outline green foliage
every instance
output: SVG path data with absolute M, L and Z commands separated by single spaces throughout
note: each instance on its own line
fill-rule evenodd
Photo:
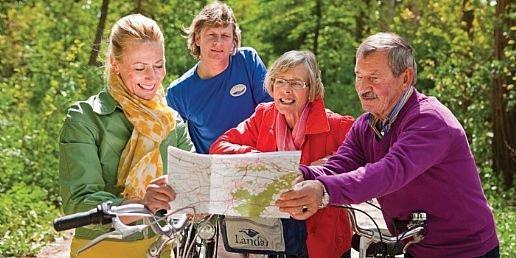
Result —
M 251 42 L 251 46 L 257 49 L 264 61 L 270 66 L 277 57 L 287 51 L 295 49 L 303 49 L 310 50 L 316 54 L 322 73 L 322 80 L 326 90 L 325 99 L 327 106 L 336 112 L 357 116 L 362 113 L 354 88 L 354 53 L 359 41 L 354 36 L 355 14 L 356 8 L 354 3 L 349 1 L 264 1 L 259 4 L 260 8 L 255 10 L 248 7 L 240 14 L 244 19 L 240 22 L 244 36 L 244 43 Z M 246 15 L 250 9 L 254 16 L 250 18 Z M 240 17 L 239 9 L 235 9 L 236 14 Z
M 500 241 L 500 257 L 516 257 L 516 210 L 514 205 L 509 207 L 505 206 L 507 204 L 502 204 L 499 206 L 493 206 L 494 210 L 494 213 L 497 225 L 497 230 Z M 504 202 L 501 198 L 497 202 Z
M 157 22 L 161 25 L 162 30 L 165 35 L 165 39 L 167 78 L 164 83 L 165 89 L 171 81 L 177 78 L 193 66 L 197 62 L 188 52 L 186 35 L 183 31 L 183 29 L 188 28 L 195 15 L 203 8 L 203 3 L 198 1 L 194 3 L 188 1 L 174 0 L 169 5 L 162 5 L 157 9 L 155 17 Z
M 325 0 L 301 1 L 227 0 L 233 8 L 242 30 L 243 45 L 256 48 L 264 61 L 269 66 L 280 54 L 293 49 L 307 49 L 316 53 L 322 73 L 327 107 L 342 114 L 360 115 L 362 111 L 354 90 L 354 53 L 359 43 L 370 34 L 380 31 L 394 31 L 406 37 L 416 48 L 418 64 L 418 90 L 437 97 L 454 113 L 465 128 L 480 169 L 485 191 L 494 210 L 502 246 L 502 256 L 513 257 L 516 252 L 515 229 L 514 189 L 503 190 L 496 171 L 490 169 L 493 156 L 491 149 L 493 134 L 491 115 L 491 102 L 492 78 L 505 75 L 512 79 L 506 84 L 508 109 L 513 110 L 515 105 L 514 77 L 516 53 L 513 27 L 503 29 L 511 37 L 501 62 L 492 61 L 493 35 L 495 8 L 494 1 L 431 0 L 417 1 L 367 1 Z M 58 136 L 68 106 L 97 92 L 103 87 L 103 68 L 89 66 L 88 61 L 100 14 L 101 1 L 41 1 L 28 0 L 24 1 L 0 1 L 0 126 L 0 251 L 2 255 L 34 255 L 43 242 L 51 240 L 50 220 L 56 217 L 59 205 L 58 188 Z M 183 32 L 197 12 L 209 1 L 148 0 L 144 1 L 110 1 L 100 58 L 103 62 L 109 29 L 118 18 L 137 10 L 157 20 L 165 34 L 167 77 L 164 83 L 165 87 L 195 64 L 196 60 L 189 54 Z M 510 4 L 509 18 L 515 20 L 514 4 Z
M 490 162 L 490 133 L 485 129 L 489 127 L 491 82 L 489 77 L 490 67 L 489 59 L 492 53 L 492 46 L 489 40 L 493 34 L 492 24 L 489 20 L 495 10 L 485 3 L 474 3 L 469 6 L 461 6 L 462 1 L 450 0 L 436 2 L 428 5 L 419 11 L 420 17 L 412 16 L 407 6 L 400 5 L 401 17 L 393 23 L 393 29 L 402 33 L 408 29 L 409 33 L 406 37 L 412 37 L 418 56 L 420 77 L 423 84 L 423 90 L 436 97 L 454 113 L 466 130 L 473 150 L 477 158 L 478 164 L 485 164 Z M 464 21 L 465 17 L 470 14 L 474 16 L 469 25 Z M 411 26 L 406 28 L 407 23 Z
M 516 202 L 515 198 L 516 194 L 516 188 L 504 189 L 502 186 L 500 179 L 493 178 L 493 174 L 490 168 L 487 167 L 483 169 L 482 178 L 483 184 L 487 198 L 493 209 L 497 227 L 497 231 L 500 242 L 500 251 L 501 257 L 516 257 Z
M 26 185 L 22 183 L 17 183 L 8 191 L 0 196 L 0 254 L 7 256 L 32 256 L 36 255 L 38 250 L 47 242 L 54 239 L 54 235 L 51 229 L 51 221 L 59 215 L 58 209 L 52 204 L 48 202 L 48 193 L 46 190 L 34 185 Z
M 3 3 L 1 7 L 0 25 L 2 29 L 0 35 L 2 76 L 0 80 L 0 160 L 0 190 L 2 207 L 0 233 L 2 241 L 0 253 L 8 255 L 35 254 L 43 243 L 52 239 L 51 220 L 57 216 L 57 206 L 59 202 L 57 181 L 58 159 L 58 140 L 61 124 L 65 117 L 65 111 L 72 101 L 80 99 L 97 91 L 102 87 L 102 70 L 86 66 L 88 58 L 90 41 L 95 32 L 88 28 L 94 27 L 95 19 L 84 15 L 88 10 L 92 11 L 98 7 L 69 2 L 64 3 L 54 2 L 18 2 L 10 4 Z

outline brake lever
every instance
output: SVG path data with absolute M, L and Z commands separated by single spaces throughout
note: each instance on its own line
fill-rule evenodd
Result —
M 117 216 L 120 217 L 125 217 L 123 216 L 130 217 L 144 217 L 146 218 L 153 217 L 153 215 L 146 213 L 118 213 Z
M 88 242 L 85 246 L 78 250 L 77 255 L 84 251 L 94 246 L 100 242 L 104 240 L 109 238 L 114 239 L 125 239 L 136 233 L 142 232 L 149 225 L 138 225 L 130 226 L 123 223 L 119 220 L 118 216 L 112 218 L 112 223 L 114 230 L 110 232 L 103 234 Z
M 77 256 L 79 256 L 79 254 L 94 246 L 100 242 L 107 238 L 120 239 L 118 236 L 118 232 L 114 231 L 113 231 L 101 235 L 90 241 L 84 246 L 77 251 Z M 111 236 L 112 235 L 114 236 Z
M 167 244 L 176 239 L 176 237 L 170 236 L 160 235 L 160 236 L 151 246 L 148 250 L 147 253 L 149 257 L 158 257 Z
M 412 237 L 412 239 L 406 243 L 403 249 L 403 253 L 407 253 L 407 250 L 410 245 L 417 243 L 423 240 L 424 239 L 424 235 L 425 229 L 423 228 L 421 233 L 419 233 Z

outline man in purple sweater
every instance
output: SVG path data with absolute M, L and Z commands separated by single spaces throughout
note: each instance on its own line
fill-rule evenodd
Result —
M 300 166 L 305 180 L 297 184 L 292 191 L 282 194 L 276 204 L 282 210 L 288 212 L 296 219 L 306 219 L 315 213 L 319 208 L 328 205 L 354 204 L 377 198 L 390 231 L 394 233 L 393 221 L 407 221 L 412 212 L 427 212 L 427 231 L 422 241 L 409 247 L 407 257 L 499 257 L 499 246 L 493 215 L 482 190 L 476 165 L 463 128 L 451 112 L 435 98 L 423 95 L 414 88 L 417 72 L 414 50 L 402 37 L 391 33 L 378 33 L 366 39 L 357 49 L 355 70 L 356 78 L 355 86 L 363 108 L 367 112 L 357 119 L 346 139 L 339 148 L 336 155 L 332 156 L 324 166 Z

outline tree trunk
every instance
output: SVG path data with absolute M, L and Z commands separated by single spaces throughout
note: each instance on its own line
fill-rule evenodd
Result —
M 508 91 L 507 86 L 510 79 L 508 74 L 501 68 L 498 68 L 493 80 L 492 95 L 493 117 L 493 171 L 503 176 L 505 186 L 508 188 L 513 186 L 513 178 L 516 167 L 516 110 L 513 108 L 508 109 L 508 100 L 503 96 L 508 96 Z M 504 51 L 507 46 L 510 32 L 508 30 L 512 25 L 509 16 L 509 4 L 507 0 L 497 1 L 495 20 L 494 33 L 494 60 L 506 67 L 512 65 L 505 58 Z
M 387 10 L 386 11 L 386 15 L 382 16 L 385 18 L 380 20 L 382 20 L 380 27 L 382 30 L 383 31 L 391 31 L 391 27 L 390 25 L 392 24 L 396 9 L 396 0 L 387 0 L 386 2 L 385 0 L 387 7 L 386 5 Z
M 365 10 L 369 10 L 370 6 L 370 0 L 365 0 L 363 3 L 365 4 L 365 8 L 360 7 L 358 11 L 358 15 L 355 18 L 356 23 L 355 32 L 355 38 L 356 42 L 361 42 L 363 39 L 363 33 L 369 34 L 369 28 L 365 28 L 365 17 L 367 17 Z
M 134 1 L 135 3 L 135 8 L 133 12 L 136 13 L 144 14 L 142 1 L 140 0 L 136 0 Z
M 100 49 L 102 37 L 104 29 L 108 11 L 109 0 L 103 0 L 102 3 L 101 9 L 101 13 L 98 24 L 95 39 L 92 48 L 89 61 L 89 65 L 96 66 L 101 66 L 102 64 L 97 60 Z
M 473 31 L 472 31 L 474 16 L 474 10 L 469 8 L 469 0 L 463 0 L 462 7 L 462 20 L 465 24 L 463 27 L 463 28 L 467 33 L 469 38 L 472 38 L 473 36 Z
M 469 40 L 472 41 L 471 38 L 474 36 L 472 28 L 473 26 L 473 21 L 475 17 L 474 9 L 467 9 L 470 8 L 470 0 L 463 0 L 462 5 L 462 15 L 461 20 L 466 24 L 460 27 L 467 33 Z M 467 114 L 468 107 L 473 103 L 472 99 L 468 97 L 462 98 L 463 103 L 461 106 L 463 114 Z M 472 78 L 473 74 L 473 69 L 469 68 L 464 70 L 466 78 Z M 461 88 L 463 96 L 468 96 L 469 89 L 466 87 Z M 464 60 L 466 60 L 469 58 L 467 56 L 463 56 Z M 471 135 L 468 135 L 468 138 L 470 138 Z
M 318 41 L 320 33 L 321 24 L 322 16 L 322 10 L 321 12 L 322 7 L 321 4 L 322 6 L 321 0 L 317 0 L 316 3 L 316 25 L 314 35 L 313 50 L 312 50 L 315 56 L 316 55 L 317 57 L 318 49 Z

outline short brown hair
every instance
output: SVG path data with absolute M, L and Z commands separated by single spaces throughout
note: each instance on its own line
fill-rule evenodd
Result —
M 234 45 L 233 54 L 235 54 L 237 50 L 241 45 L 241 33 L 235 17 L 231 8 L 227 5 L 218 1 L 216 1 L 204 7 L 200 12 L 193 20 L 189 28 L 184 29 L 184 31 L 187 35 L 188 43 L 188 48 L 192 56 L 199 60 L 200 54 L 200 47 L 196 45 L 196 38 L 202 31 L 206 27 L 218 27 L 220 26 L 225 27 L 231 25 L 233 26 L 233 39 Z

